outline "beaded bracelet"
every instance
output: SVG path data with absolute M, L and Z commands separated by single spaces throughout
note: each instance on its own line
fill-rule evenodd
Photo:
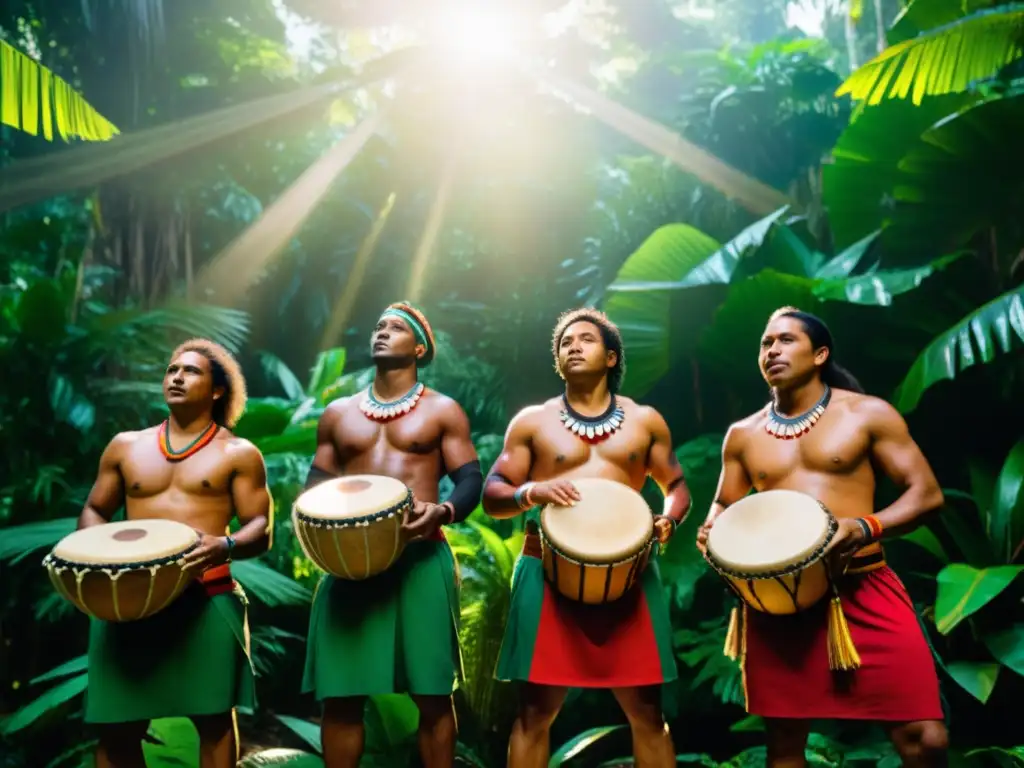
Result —
M 513 498 L 518 507 L 522 509 L 526 509 L 533 506 L 530 497 L 530 492 L 534 484 L 533 482 L 527 482 L 517 488 L 514 493 Z
M 232 535 L 225 536 L 227 548 L 229 555 L 233 550 L 235 546 L 236 542 Z

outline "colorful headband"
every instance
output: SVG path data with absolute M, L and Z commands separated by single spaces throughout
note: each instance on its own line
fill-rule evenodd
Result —
M 418 362 L 419 367 L 426 367 L 433 359 L 435 348 L 432 331 L 425 319 L 421 320 L 412 312 L 410 307 L 398 304 L 389 306 L 382 314 L 381 318 L 392 316 L 403 320 L 411 329 L 418 343 L 423 344 L 426 348 L 425 354 Z

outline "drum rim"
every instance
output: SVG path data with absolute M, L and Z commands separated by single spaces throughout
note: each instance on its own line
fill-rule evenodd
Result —
M 335 520 L 313 517 L 304 513 L 293 503 L 293 514 L 302 522 L 316 528 L 342 528 L 353 527 L 374 522 L 383 518 L 389 518 L 399 511 L 413 504 L 413 492 L 407 488 L 406 493 L 402 500 L 383 510 L 366 515 Z
M 705 549 L 705 558 L 709 563 L 719 574 L 742 580 L 766 580 L 793 573 L 802 570 L 820 559 L 828 546 L 834 538 L 838 530 L 838 520 L 820 500 L 814 499 L 827 518 L 827 533 L 822 543 L 809 554 L 799 561 L 782 568 L 777 568 L 769 571 L 747 572 L 738 572 L 725 566 L 715 558 L 710 548 Z
M 177 553 L 150 560 L 119 563 L 88 562 L 72 560 L 55 555 L 52 551 L 46 555 L 42 564 L 47 567 L 64 568 L 87 567 L 91 570 L 102 571 L 122 571 L 141 570 L 156 566 L 168 565 L 177 561 L 200 546 L 201 537 L 197 532 L 195 540 L 188 547 Z
M 538 526 L 542 546 L 546 547 L 571 564 L 586 567 L 612 567 L 633 562 L 639 557 L 652 549 L 657 536 L 653 533 L 640 548 L 628 556 L 614 561 L 604 562 L 584 562 L 568 554 L 556 545 L 552 543 L 544 533 L 542 527 Z

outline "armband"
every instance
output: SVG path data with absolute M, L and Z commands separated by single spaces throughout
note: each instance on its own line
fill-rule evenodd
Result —
M 535 484 L 532 482 L 527 482 L 517 488 L 513 495 L 513 498 L 515 502 L 520 509 L 527 509 L 533 506 L 530 496 L 530 492 Z
M 480 503 L 483 487 L 483 478 L 479 460 L 473 460 L 450 472 L 449 476 L 455 487 L 445 503 L 452 509 L 451 523 L 461 522 L 467 518 Z
M 874 514 L 855 519 L 864 532 L 866 541 L 870 542 L 881 538 L 884 531 L 883 525 Z

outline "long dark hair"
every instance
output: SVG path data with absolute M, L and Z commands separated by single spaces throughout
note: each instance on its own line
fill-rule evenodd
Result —
M 799 321 L 810 340 L 815 350 L 825 347 L 829 349 L 829 355 L 820 373 L 822 382 L 833 388 L 844 389 L 863 394 L 866 392 L 855 376 L 842 366 L 837 363 L 834 358 L 834 343 L 832 335 L 825 322 L 815 315 L 793 308 L 785 308 L 773 314 L 773 318 L 780 317 L 791 317 Z

